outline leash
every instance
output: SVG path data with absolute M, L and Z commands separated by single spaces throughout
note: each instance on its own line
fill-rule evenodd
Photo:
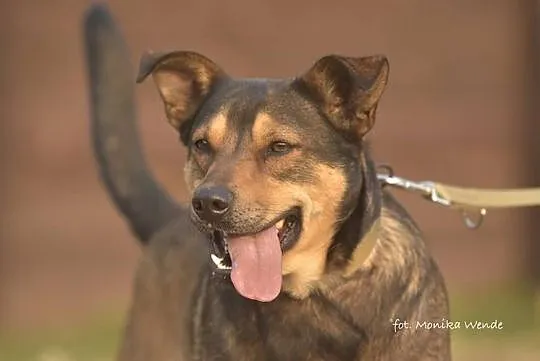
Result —
M 382 172 L 378 172 L 377 176 L 383 187 L 390 186 L 400 189 L 413 192 L 418 193 L 431 202 L 447 207 L 459 210 L 462 214 L 466 227 L 470 229 L 476 229 L 481 226 L 487 213 L 487 209 L 496 208 L 508 208 L 540 206 L 540 187 L 535 188 L 513 189 L 484 189 L 459 187 L 431 181 L 414 181 L 400 177 L 395 176 L 393 170 L 390 166 L 384 165 L 379 167 Z M 477 214 L 476 219 L 471 216 L 472 211 Z

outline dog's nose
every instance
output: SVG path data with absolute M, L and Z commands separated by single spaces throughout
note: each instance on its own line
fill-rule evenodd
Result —
M 192 200 L 192 207 L 194 212 L 203 220 L 209 222 L 217 222 L 228 212 L 233 199 L 233 193 L 225 187 L 219 186 L 214 186 L 212 187 L 205 187 L 197 189 L 194 194 Z

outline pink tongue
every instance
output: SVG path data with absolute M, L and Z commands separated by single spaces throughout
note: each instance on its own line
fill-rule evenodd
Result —
M 281 289 L 282 279 L 282 270 L 281 268 L 282 256 L 280 244 L 276 227 L 275 226 L 251 236 L 232 237 L 228 239 L 228 247 L 232 262 L 232 268 L 231 279 L 235 288 L 243 297 L 264 302 L 268 302 L 274 300 L 278 295 Z

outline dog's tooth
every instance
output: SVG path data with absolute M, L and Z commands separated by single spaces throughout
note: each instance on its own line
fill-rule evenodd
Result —
M 284 219 L 283 219 L 279 221 L 278 221 L 275 226 L 280 230 L 283 228 L 284 224 Z
M 212 253 L 210 255 L 211 259 L 216 266 L 219 267 L 222 263 L 222 258 L 219 257 Z
M 228 266 L 223 263 L 224 259 L 215 255 L 211 253 L 210 256 L 213 262 L 218 269 L 223 270 L 231 270 L 231 267 Z

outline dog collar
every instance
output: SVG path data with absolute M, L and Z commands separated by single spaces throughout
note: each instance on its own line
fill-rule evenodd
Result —
M 349 264 L 346 268 L 344 274 L 345 277 L 349 277 L 362 267 L 373 252 L 380 235 L 380 219 L 377 219 L 372 226 L 366 235 L 362 239 L 354 251 L 351 257 Z

